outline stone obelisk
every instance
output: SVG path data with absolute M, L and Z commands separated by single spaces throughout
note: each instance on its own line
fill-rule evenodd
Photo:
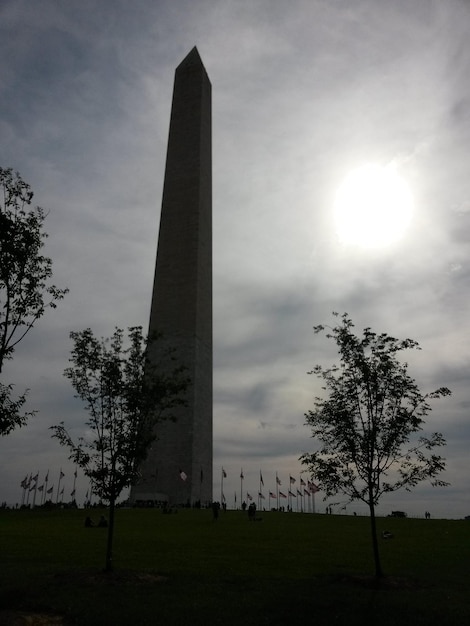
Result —
M 206 504 L 212 500 L 212 278 L 212 168 L 211 145 L 211 84 L 197 49 L 193 48 L 175 71 L 175 76 L 154 283 L 149 328 L 149 337 L 156 333 L 162 335 L 156 346 L 166 345 L 172 347 L 177 362 L 185 366 L 190 383 L 187 393 L 187 406 L 176 409 L 176 421 L 165 421 L 157 425 L 157 437 L 141 470 L 141 480 L 131 488 L 131 501 L 166 501 L 172 504 Z

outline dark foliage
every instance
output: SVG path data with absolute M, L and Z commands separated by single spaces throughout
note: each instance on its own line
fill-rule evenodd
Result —
M 437 477 L 445 468 L 445 461 L 433 450 L 446 444 L 442 434 L 437 432 L 428 437 L 418 435 L 431 408 L 429 400 L 449 395 L 450 391 L 443 387 L 431 393 L 422 394 L 415 381 L 409 376 L 407 364 L 398 360 L 398 353 L 408 349 L 419 349 L 418 343 L 410 339 L 398 340 L 384 333 L 378 335 L 369 328 L 364 329 L 362 339 L 354 334 L 354 326 L 347 314 L 343 314 L 341 321 L 325 335 L 337 344 L 341 364 L 327 368 L 317 365 L 311 372 L 323 381 L 326 397 L 315 397 L 315 409 L 306 414 L 307 423 L 311 428 L 313 438 L 320 444 L 315 452 L 303 454 L 300 458 L 328 497 L 341 493 L 353 500 L 360 500 L 368 505 L 371 517 L 373 544 L 377 576 L 382 575 L 375 526 L 375 508 L 383 494 L 401 489 L 409 490 L 422 481 L 429 479 L 434 486 L 447 485 Z M 324 331 L 324 326 L 318 326 L 313 330 L 317 333 Z

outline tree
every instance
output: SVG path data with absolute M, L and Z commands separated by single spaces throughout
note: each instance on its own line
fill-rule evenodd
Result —
M 319 441 L 319 449 L 312 453 L 304 453 L 300 458 L 311 474 L 321 485 L 326 498 L 343 492 L 351 501 L 361 501 L 368 505 L 370 513 L 372 542 L 376 578 L 383 576 L 378 546 L 375 509 L 382 495 L 403 488 L 409 490 L 428 478 L 435 487 L 448 484 L 436 477 L 445 469 L 445 461 L 433 450 L 446 444 L 442 434 L 437 432 L 428 437 L 416 435 L 422 430 L 424 418 L 431 410 L 429 400 L 451 394 L 445 386 L 423 396 L 414 380 L 409 376 L 407 364 L 399 361 L 398 354 L 405 349 L 419 349 L 418 343 L 411 339 L 398 340 L 384 333 L 378 335 L 369 328 L 364 329 L 362 338 L 357 337 L 353 332 L 354 325 L 346 312 L 338 324 L 325 335 L 336 342 L 341 364 L 326 368 L 316 365 L 310 374 L 314 374 L 325 383 L 323 388 L 328 394 L 326 398 L 315 397 L 315 408 L 306 414 L 306 423 L 312 428 L 312 436 Z M 314 328 L 315 333 L 321 333 L 325 328 L 321 325 Z
M 172 419 L 171 410 L 185 402 L 183 395 L 189 383 L 182 366 L 176 366 L 170 371 L 166 368 L 151 365 L 147 358 L 147 342 L 143 336 L 141 327 L 129 327 L 128 332 L 128 346 L 125 345 L 124 330 L 117 328 L 110 339 L 97 339 L 91 329 L 70 333 L 74 345 L 70 361 L 73 365 L 65 369 L 64 374 L 71 382 L 78 398 L 85 402 L 90 418 L 86 423 L 88 434 L 74 441 L 63 423 L 51 427 L 60 443 L 68 447 L 71 459 L 82 468 L 86 476 L 91 480 L 94 492 L 104 501 L 109 503 L 109 520 L 105 570 L 111 571 L 115 504 L 122 490 L 135 482 L 139 474 L 139 466 L 146 456 L 150 445 L 155 438 L 155 426 L 161 419 Z M 171 360 L 171 354 L 164 354 L 165 364 Z
M 0 375 L 5 361 L 11 359 L 17 345 L 29 332 L 47 308 L 55 308 L 57 301 L 62 299 L 68 290 L 47 284 L 52 275 L 52 260 L 41 253 L 47 234 L 42 230 L 46 215 L 40 207 L 30 208 L 33 196 L 30 186 L 22 180 L 18 173 L 14 174 L 12 169 L 0 169 Z M 26 401 L 26 392 L 19 396 L 17 400 L 11 398 L 13 387 L 0 382 L 0 435 L 6 435 L 17 427 L 22 426 L 34 412 L 22 413 L 22 408 Z

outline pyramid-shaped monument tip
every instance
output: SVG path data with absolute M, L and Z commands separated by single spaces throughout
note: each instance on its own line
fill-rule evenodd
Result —
M 200 56 L 196 46 L 195 45 L 192 49 L 183 60 L 179 65 L 177 69 L 187 66 L 192 65 L 199 65 L 203 67 L 203 64 Z

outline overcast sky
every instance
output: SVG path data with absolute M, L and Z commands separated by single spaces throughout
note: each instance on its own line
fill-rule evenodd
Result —
M 426 431 L 440 430 L 447 439 L 446 489 L 434 489 L 427 485 L 383 499 L 380 514 L 399 508 L 411 514 L 459 518 L 470 514 L 469 332 L 470 146 L 470 4 L 465 0 L 289 0 L 99 0 L 41 0 L 3 0 L 0 8 L 0 166 L 16 168 L 35 191 L 35 202 L 48 210 L 46 252 L 54 261 L 54 283 L 71 291 L 55 311 L 49 311 L 4 367 L 4 380 L 30 389 L 30 407 L 40 411 L 28 426 L 0 440 L 0 501 L 19 502 L 24 475 L 40 471 L 39 484 L 50 469 L 49 485 L 56 484 L 62 467 L 66 494 L 72 490 L 73 468 L 47 428 L 63 419 L 76 433 L 87 417 L 63 373 L 71 351 L 70 331 L 91 327 L 97 335 L 110 336 L 115 326 L 148 325 L 174 70 L 196 44 L 213 86 L 214 423 L 214 495 L 219 499 L 221 467 L 225 468 L 224 492 L 230 506 L 240 489 L 240 469 L 244 468 L 244 490 L 257 494 L 261 469 L 266 491 L 275 490 L 276 471 L 285 487 L 291 474 L 299 480 L 300 454 L 313 448 L 304 417 L 319 387 L 307 371 L 334 358 L 334 345 L 313 333 L 313 325 L 332 322 L 331 311 L 348 312 L 360 332 L 364 327 L 419 341 L 423 351 L 409 355 L 410 372 L 425 392 L 444 385 L 453 390 L 452 398 L 434 403 Z M 362 164 L 394 165 L 409 185 L 415 203 L 412 223 L 399 243 L 370 250 L 338 241 L 333 220 L 334 197 L 345 175 Z M 83 501 L 87 485 L 79 473 L 78 500 Z M 365 512 L 358 504 L 346 510 Z M 317 510 L 325 510 L 319 493 Z

